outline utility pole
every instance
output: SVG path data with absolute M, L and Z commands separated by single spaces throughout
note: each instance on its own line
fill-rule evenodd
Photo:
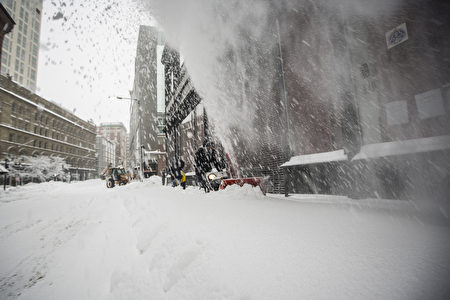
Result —
M 279 23 L 278 18 L 276 21 L 278 44 L 280 69 L 282 86 L 281 104 L 283 108 L 283 122 L 284 128 L 282 146 L 283 144 L 283 150 L 286 160 L 290 160 L 290 151 L 288 133 L 289 135 L 289 127 L 288 110 L 287 95 L 285 82 L 285 78 L 282 53 L 280 32 Z M 287 198 L 289 191 L 289 185 L 288 181 L 289 171 L 284 167 L 284 178 L 285 176 L 284 183 L 285 195 Z
M 136 101 L 138 106 L 137 108 L 138 110 L 138 132 L 139 144 L 137 141 L 137 146 L 139 146 L 138 151 L 139 149 L 140 163 L 140 179 L 142 182 L 144 175 L 144 171 L 143 150 L 144 147 L 143 142 L 143 138 L 142 123 L 141 106 L 141 102 L 139 99 L 128 97 L 113 96 L 113 98 L 115 98 L 121 100 L 127 100 Z

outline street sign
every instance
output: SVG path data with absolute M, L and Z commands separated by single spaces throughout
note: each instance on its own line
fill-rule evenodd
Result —
M 398 26 L 394 28 L 386 33 L 386 40 L 388 49 L 390 49 L 396 46 L 401 43 L 405 42 L 408 38 L 408 34 L 407 30 L 406 23 L 403 23 Z

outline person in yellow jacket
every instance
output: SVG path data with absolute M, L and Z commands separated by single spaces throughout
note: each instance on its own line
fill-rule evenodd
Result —
M 180 170 L 182 177 L 180 181 L 180 184 L 183 188 L 184 190 L 186 187 L 186 176 L 183 170 Z

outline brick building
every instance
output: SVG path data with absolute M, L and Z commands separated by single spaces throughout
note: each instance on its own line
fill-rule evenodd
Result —
M 0 76 L 0 158 L 3 162 L 6 158 L 15 163 L 20 163 L 22 156 L 55 156 L 63 158 L 66 163 L 65 167 L 74 179 L 82 180 L 96 177 L 95 158 L 96 126 L 92 123 L 83 120 L 56 104 L 46 100 L 34 94 L 5 77 Z
M 450 4 L 436 1 L 420 1 L 416 3 L 399 2 L 388 10 L 374 15 L 349 14 L 347 9 L 338 4 L 330 7 L 324 4 L 319 11 L 313 4 L 296 11 L 279 8 L 280 38 L 286 87 L 289 126 L 288 136 L 291 159 L 285 165 L 291 173 L 289 190 L 297 192 L 328 193 L 350 195 L 357 197 L 409 198 L 416 197 L 442 199 L 448 195 L 450 164 L 449 154 L 450 144 L 450 114 L 448 84 L 450 43 L 445 37 L 450 31 Z M 304 28 L 298 32 L 291 28 Z
M 96 144 L 97 166 L 97 173 L 100 174 L 104 172 L 109 165 L 116 166 L 116 150 L 117 144 L 101 135 L 97 135 L 96 140 Z
M 121 165 L 126 168 L 129 167 L 125 164 L 127 164 L 127 132 L 125 127 L 123 123 L 119 122 L 112 122 L 108 123 L 101 123 L 97 128 L 97 135 L 105 137 L 107 140 L 112 142 L 116 144 L 115 151 L 115 157 L 114 161 L 109 161 L 115 166 Z

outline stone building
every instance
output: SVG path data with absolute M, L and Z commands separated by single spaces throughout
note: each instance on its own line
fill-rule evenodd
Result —
M 114 142 L 101 135 L 97 135 L 96 140 L 96 144 L 97 166 L 97 170 L 98 174 L 102 174 L 106 169 L 109 165 L 116 166 L 116 150 L 117 144 Z
M 18 83 L 34 93 L 36 90 L 38 67 L 40 40 L 43 0 L 29 0 L 25 1 L 13 0 L 0 0 L 0 1 L 16 23 L 14 30 L 4 39 L 2 50 L 2 60 L 1 75 L 6 76 L 8 73 Z
M 15 23 L 14 21 L 8 12 L 0 2 L 0 28 L 3 28 L 0 32 L 0 49 L 2 49 L 5 35 L 11 32 L 14 27 Z M 2 52 L 0 52 L 0 68 L 1 70 L 2 60 Z M 5 57 L 5 63 L 6 61 L 7 57 L 6 59 Z
M 144 26 L 140 26 L 135 63 L 135 74 L 133 88 L 131 93 L 130 116 L 130 144 L 129 153 L 133 167 L 137 169 L 142 167 L 147 176 L 160 173 L 165 166 L 165 156 L 155 153 L 163 153 L 165 150 L 164 136 L 160 129 L 162 120 L 161 116 L 164 112 L 164 106 L 157 103 L 164 102 L 164 89 L 160 88 L 163 83 L 164 77 L 160 58 L 162 54 L 163 44 L 162 34 L 156 27 Z
M 0 160 L 8 159 L 15 163 L 20 163 L 22 156 L 55 156 L 63 158 L 66 163 L 65 167 L 74 179 L 82 180 L 96 177 L 95 158 L 96 126 L 92 123 L 83 120 L 56 104 L 42 98 L 30 92 L 7 78 L 0 76 Z
M 115 143 L 117 145 L 115 148 L 116 153 L 115 154 L 115 161 L 110 161 L 115 167 L 120 165 L 127 168 L 127 132 L 125 127 L 123 123 L 119 122 L 111 122 L 109 123 L 101 123 L 97 128 L 97 135 L 103 136 L 108 140 Z

